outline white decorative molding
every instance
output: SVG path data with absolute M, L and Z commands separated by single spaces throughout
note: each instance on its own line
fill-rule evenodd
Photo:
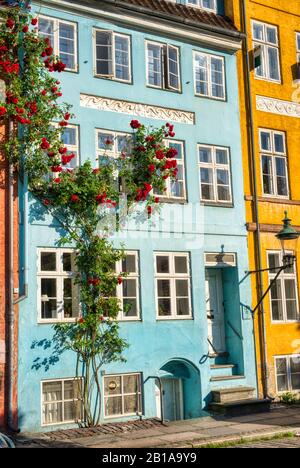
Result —
M 256 106 L 257 110 L 270 113 L 286 116 L 300 118 L 300 104 L 295 102 L 286 101 L 262 96 L 256 96 Z
M 193 125 L 195 124 L 195 114 L 196 113 L 151 105 L 141 104 L 133 102 L 111 99 L 112 98 L 100 97 L 91 95 L 81 94 L 80 97 L 80 105 L 83 107 L 97 109 L 97 110 L 113 112 L 135 116 L 140 116 L 152 119 L 165 120 L 186 124 Z

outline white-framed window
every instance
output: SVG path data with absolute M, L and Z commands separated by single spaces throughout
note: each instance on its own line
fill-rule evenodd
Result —
M 296 32 L 296 56 L 297 64 L 299 64 L 300 66 L 300 32 Z
M 261 160 L 262 173 L 263 191 L 263 195 L 288 198 L 289 196 L 289 191 L 288 172 L 287 161 L 286 140 L 284 132 L 266 129 L 259 129 L 259 137 Z
M 164 89 L 175 91 L 181 91 L 180 66 L 180 48 L 168 44 L 146 41 L 146 67 L 147 85 L 155 88 Z
M 155 273 L 156 293 L 157 319 L 183 319 L 192 317 L 191 294 L 190 260 L 189 253 L 167 253 L 155 252 Z
M 104 414 L 105 418 L 119 417 L 122 416 L 132 416 L 141 414 L 142 408 L 142 373 L 131 373 L 127 374 L 108 375 L 104 377 Z
M 300 355 L 289 355 L 285 356 L 275 356 L 275 368 L 276 376 L 277 392 L 280 393 L 298 391 L 300 391 Z
M 295 322 L 300 320 L 299 312 L 299 302 L 298 298 L 297 275 L 296 266 L 293 265 L 282 272 L 273 285 L 271 289 L 270 297 L 272 321 L 275 322 Z M 279 268 L 283 263 L 283 255 L 281 251 L 268 252 L 268 267 L 270 268 L 269 275 L 269 282 L 273 281 L 277 273 Z
M 198 158 L 200 182 L 200 195 L 201 201 L 206 202 L 222 203 L 232 204 L 231 172 L 230 167 L 230 155 L 229 148 L 205 145 L 198 144 Z
M 81 399 L 81 391 L 82 379 L 71 378 L 69 379 L 62 379 L 42 381 L 41 384 L 41 388 L 42 422 L 42 426 L 47 426 L 68 423 L 78 422 L 83 420 L 83 407 Z
M 193 57 L 194 67 L 195 93 L 198 96 L 202 96 L 220 100 L 226 100 L 225 79 L 225 64 L 224 57 L 194 51 L 194 59 Z
M 64 167 L 68 168 L 73 169 L 79 166 L 80 159 L 79 152 L 79 129 L 78 125 L 70 124 L 64 128 L 61 134 L 61 140 L 64 145 L 67 149 L 66 155 L 75 154 L 75 157 L 68 163 Z
M 75 255 L 74 251 L 70 249 L 52 248 L 44 248 L 38 249 L 37 256 L 38 259 L 37 272 L 38 285 L 37 289 L 38 311 L 38 318 L 39 322 L 45 322 L 74 321 L 79 315 L 80 310 L 79 299 L 79 287 L 75 283 Z
M 110 79 L 127 83 L 131 83 L 132 79 L 131 72 L 131 37 L 127 35 L 108 30 L 94 29 L 93 33 L 94 41 L 94 73 L 96 77 L 108 78 Z
M 269 24 L 254 20 L 252 23 L 253 49 L 259 50 L 260 60 L 260 65 L 255 68 L 255 76 L 258 78 L 262 78 L 270 81 L 279 82 L 281 81 L 280 70 L 279 45 L 278 32 L 278 28 Z
M 118 157 L 122 155 L 122 153 L 127 154 L 131 152 L 132 146 L 132 134 L 124 132 L 118 132 L 110 130 L 102 129 L 96 129 L 96 145 L 97 157 L 100 164 L 101 162 L 101 156 L 105 155 L 114 158 Z
M 123 280 L 121 284 L 117 286 L 116 295 L 120 301 L 121 305 L 121 311 L 118 317 L 118 321 L 131 320 L 136 320 L 140 319 L 140 287 L 139 264 L 139 256 L 137 251 L 127 251 L 125 259 L 118 261 L 116 267 L 116 274 L 127 273 L 127 276 Z
M 156 190 L 155 189 L 154 193 L 160 196 L 164 201 L 171 200 L 186 200 L 186 192 L 185 169 L 185 146 L 183 141 L 168 140 L 164 140 L 164 145 L 169 148 L 173 148 L 177 150 L 177 154 L 175 158 L 177 162 L 177 167 L 178 171 L 177 175 L 176 180 L 171 180 L 169 177 L 166 181 L 166 191 L 162 193 Z
M 216 13 L 217 11 L 217 1 L 215 0 L 187 0 L 187 5 L 191 5 L 195 7 L 195 6 L 203 9 L 211 11 Z
M 38 26 L 40 35 L 49 39 L 55 55 L 59 56 L 62 61 L 66 64 L 66 71 L 78 71 L 77 44 L 77 25 L 78 24 L 56 18 L 41 16 L 38 17 Z

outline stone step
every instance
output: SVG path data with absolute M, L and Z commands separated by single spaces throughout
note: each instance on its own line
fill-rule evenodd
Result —
M 253 387 L 239 386 L 238 387 L 214 389 L 212 392 L 212 403 L 229 403 L 243 400 L 252 399 L 254 398 L 254 394 L 255 390 Z
M 211 370 L 211 376 L 212 378 L 217 377 L 221 377 L 225 375 L 232 376 L 234 375 L 234 372 L 237 366 L 233 364 L 215 364 L 210 366 Z
M 245 379 L 245 376 L 243 375 L 221 375 L 219 376 L 211 377 L 211 382 L 217 382 L 230 380 L 234 380 Z
M 209 406 L 209 410 L 214 413 L 222 415 L 228 417 L 233 417 L 270 411 L 272 402 L 267 399 L 261 399 L 249 398 L 243 400 L 225 403 L 218 403 L 212 402 Z

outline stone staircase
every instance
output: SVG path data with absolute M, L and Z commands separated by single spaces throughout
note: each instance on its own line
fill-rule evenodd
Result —
M 237 366 L 233 364 L 213 364 L 211 367 L 211 377 L 212 399 L 211 403 L 209 405 L 209 409 L 211 412 L 221 414 L 230 417 L 254 413 L 257 413 L 270 410 L 271 400 L 259 399 L 255 397 L 255 388 L 246 386 L 245 383 L 245 376 L 238 374 Z

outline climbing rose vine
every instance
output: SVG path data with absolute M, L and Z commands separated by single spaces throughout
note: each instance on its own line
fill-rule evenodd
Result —
M 80 317 L 73 323 L 56 324 L 54 328 L 54 340 L 62 350 L 72 350 L 77 356 L 76 374 L 80 396 L 84 407 L 84 424 L 90 426 L 100 424 L 102 393 L 99 378 L 99 368 L 112 362 L 124 360 L 123 353 L 129 344 L 119 336 L 118 316 L 121 311 L 121 305 L 116 294 L 117 288 L 122 288 L 127 276 L 125 256 L 123 247 L 116 248 L 107 238 L 121 227 L 127 216 L 140 207 L 146 210 L 146 216 L 151 217 L 153 210 L 159 210 L 160 197 L 164 195 L 168 179 L 177 180 L 177 150 L 165 142 L 175 136 L 173 124 L 167 123 L 160 128 L 146 127 L 137 120 L 130 121 L 131 133 L 123 142 L 123 149 L 117 154 L 112 154 L 116 142 L 108 138 L 101 142 L 102 150 L 95 165 L 88 160 L 80 166 L 73 168 L 75 155 L 62 143 L 63 132 L 74 117 L 70 105 L 61 102 L 62 91 L 58 76 L 67 66 L 55 55 L 49 39 L 40 36 L 38 30 L 38 19 L 19 2 L 19 7 L 1 9 L 0 14 L 3 21 L 0 26 L 0 75 L 2 79 L 2 96 L 0 100 L 0 120 L 9 127 L 9 135 L 4 147 L 7 157 L 17 173 L 23 170 L 28 175 L 29 187 L 33 198 L 43 205 L 45 213 L 49 212 L 63 228 L 60 245 L 73 247 L 75 272 L 72 286 L 79 291 Z M 123 264 L 122 271 L 116 271 L 116 262 Z M 130 312 L 128 306 L 122 311 L 125 315 Z

